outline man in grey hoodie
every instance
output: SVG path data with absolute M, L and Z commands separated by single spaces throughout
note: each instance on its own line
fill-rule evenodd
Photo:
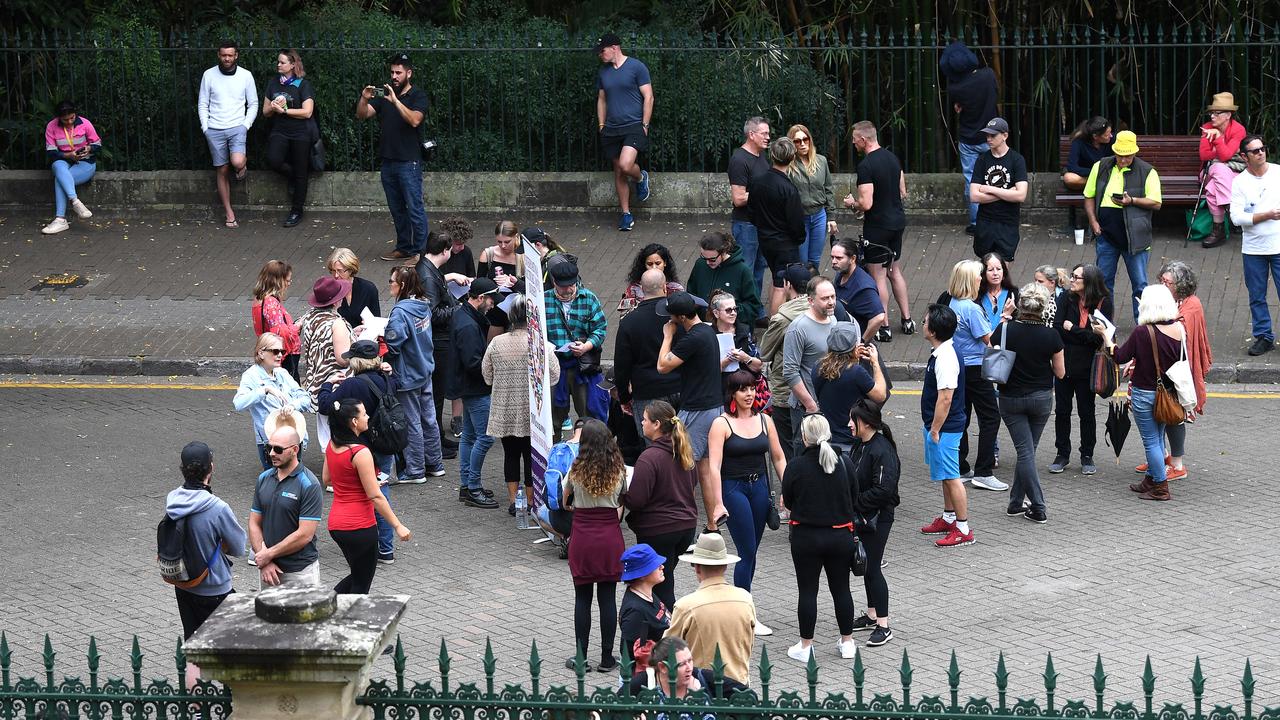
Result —
M 246 546 L 246 535 L 228 504 L 211 492 L 212 452 L 204 442 L 193 441 L 182 449 L 180 465 L 184 480 L 183 485 L 169 493 L 166 500 L 166 515 L 172 519 L 187 518 L 187 531 L 193 535 L 201 555 L 208 560 L 208 574 L 200 584 L 188 590 L 175 587 L 176 599 L 183 627 L 184 639 L 189 639 L 232 591 L 231 563 L 226 556 L 242 557 Z M 192 683 L 199 678 L 199 669 L 188 663 L 188 682 Z

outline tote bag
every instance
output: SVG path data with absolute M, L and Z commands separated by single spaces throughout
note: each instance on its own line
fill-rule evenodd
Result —
M 1187 412 L 1195 408 L 1197 401 L 1195 386 L 1187 354 L 1186 343 L 1186 331 L 1183 327 L 1183 337 L 1180 347 L 1180 359 L 1169 367 L 1165 374 L 1174 385 L 1178 402 Z

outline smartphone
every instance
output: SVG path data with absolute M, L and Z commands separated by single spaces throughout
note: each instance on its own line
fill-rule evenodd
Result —
M 1123 198 L 1123 193 L 1114 193 L 1111 195 L 1111 199 L 1118 204 L 1122 202 Z
M 373 89 L 373 95 L 376 97 L 386 97 L 386 91 L 384 87 L 375 86 L 371 86 Z

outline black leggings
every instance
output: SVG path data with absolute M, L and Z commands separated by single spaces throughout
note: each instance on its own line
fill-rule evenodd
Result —
M 308 175 L 310 168 L 310 153 L 312 142 L 307 138 L 293 139 L 274 133 L 269 136 L 266 154 L 268 165 L 274 170 L 293 182 L 293 195 L 291 199 L 291 211 L 301 213 L 304 209 L 308 188 Z
M 820 575 L 825 570 L 828 587 L 833 599 L 838 627 L 842 635 L 852 634 L 856 611 L 850 592 L 850 568 L 854 547 L 854 535 L 846 528 L 795 525 L 791 527 L 791 552 L 799 590 L 797 613 L 801 639 L 813 640 L 817 616 L 817 597 Z
M 962 474 L 967 472 L 971 467 L 968 461 L 969 447 L 969 427 L 976 414 L 979 433 L 977 450 L 972 468 L 975 476 L 988 476 L 992 475 L 997 437 L 1001 421 L 994 384 L 981 378 L 981 366 L 965 366 L 965 391 L 964 395 L 966 415 L 965 431 L 961 434 L 960 449 L 960 469 Z
M 875 610 L 877 618 L 887 618 L 889 614 L 889 589 L 881 567 L 888 538 L 893 522 L 882 518 L 877 523 L 876 530 L 857 533 L 866 552 L 867 568 L 863 579 L 867 600 L 867 605 Z
M 657 554 L 665 558 L 663 565 L 665 578 L 663 582 L 653 587 L 653 594 L 661 600 L 666 606 L 668 613 L 673 609 L 675 602 L 675 593 L 674 589 L 675 571 L 678 564 L 680 555 L 686 553 L 696 537 L 696 528 L 649 536 L 637 535 L 637 543 L 649 544 Z
M 597 595 L 601 624 L 601 664 L 611 664 L 617 626 L 616 582 L 600 582 L 575 585 L 574 627 L 577 644 L 585 659 L 587 656 L 591 625 L 591 604 L 593 592 Z
M 349 566 L 350 574 L 342 579 L 335 587 L 335 592 L 339 594 L 367 594 L 370 590 L 377 566 L 378 548 L 378 540 L 377 525 L 355 530 L 329 530 L 331 537 L 341 550 Z
M 533 482 L 531 456 L 531 438 L 527 436 L 502 436 L 501 441 L 504 453 L 504 478 L 507 483 L 518 483 L 521 476 L 521 462 L 523 459 L 523 479 L 525 487 L 532 487 Z
M 1088 376 L 1073 377 L 1069 376 L 1056 380 L 1055 385 L 1056 415 L 1055 420 L 1055 442 L 1057 455 L 1068 459 L 1071 454 L 1071 440 L 1072 406 L 1074 400 L 1080 420 L 1080 455 L 1084 458 L 1092 458 L 1096 441 L 1095 395 L 1092 385 L 1092 378 Z

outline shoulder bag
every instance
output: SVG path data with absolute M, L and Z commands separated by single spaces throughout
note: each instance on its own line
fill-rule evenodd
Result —
M 1178 400 L 1175 394 L 1166 388 L 1164 381 L 1164 373 L 1160 365 L 1156 336 L 1157 330 L 1152 326 L 1148 326 L 1153 356 L 1156 368 L 1156 388 L 1152 414 L 1156 422 L 1165 425 L 1177 425 L 1185 421 L 1186 412 Z
M 771 530 L 778 530 L 781 525 L 781 518 L 778 506 L 777 491 L 773 489 L 771 483 L 769 495 L 769 507 L 766 517 L 766 526 Z M 766 481 L 776 473 L 772 462 L 771 453 L 767 450 L 765 454 L 766 476 Z M 762 433 L 768 438 L 767 424 L 762 413 L 761 417 Z M 779 484 L 782 478 L 778 478 Z
M 1011 373 L 1016 357 L 1016 353 L 1005 348 L 1008 326 L 1011 321 L 1006 321 L 1001 327 L 1000 345 L 985 348 L 981 368 L 981 376 L 984 380 L 1001 384 L 1007 383 Z
M 602 348 L 594 347 L 591 350 L 576 358 L 578 365 L 578 375 L 590 375 L 602 373 Z M 556 302 L 557 311 L 564 323 L 566 330 L 571 333 L 571 324 L 560 303 Z

